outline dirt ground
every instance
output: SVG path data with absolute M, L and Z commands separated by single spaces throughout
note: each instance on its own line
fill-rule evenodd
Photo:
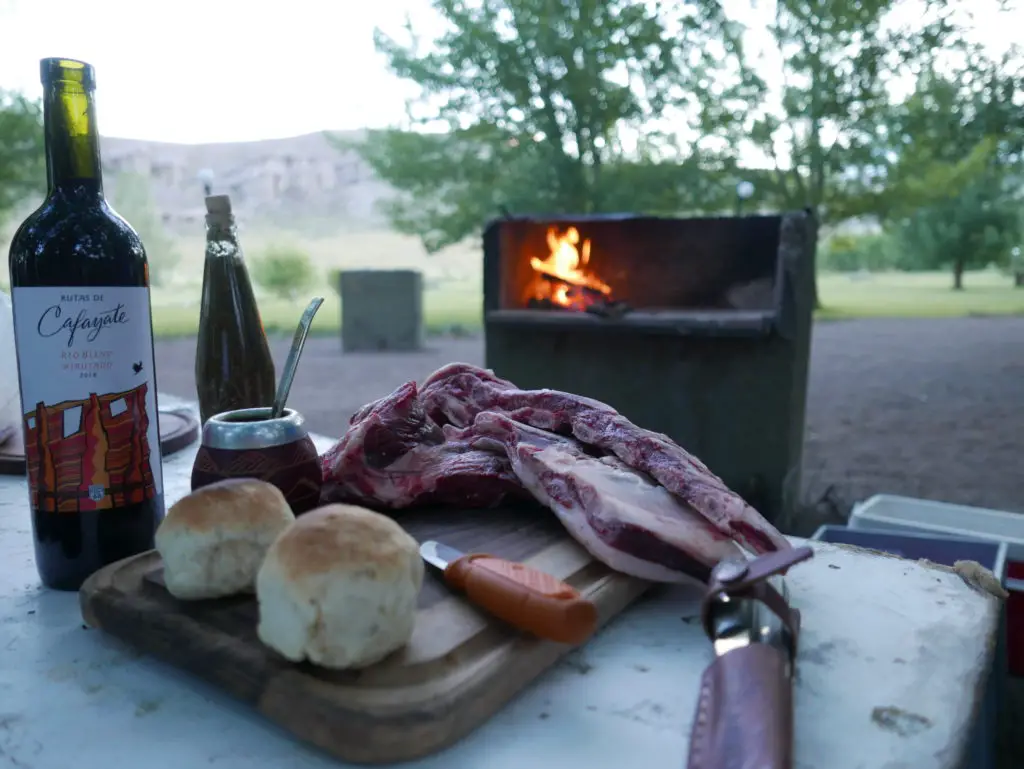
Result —
M 1024 512 L 1024 317 L 923 320 L 860 320 L 817 323 L 814 333 L 808 397 L 804 476 L 806 512 L 801 530 L 846 516 L 853 502 L 884 492 Z M 424 377 L 443 363 L 458 360 L 479 364 L 483 359 L 483 338 L 429 340 L 426 351 L 410 354 L 342 354 L 338 338 L 310 339 L 289 402 L 304 414 L 312 431 L 334 436 L 342 434 L 350 413 L 405 381 Z M 194 340 L 159 341 L 156 352 L 160 390 L 194 399 Z M 281 367 L 290 339 L 273 340 L 275 357 Z

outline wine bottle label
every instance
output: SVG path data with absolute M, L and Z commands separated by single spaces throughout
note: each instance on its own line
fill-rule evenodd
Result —
M 30 497 L 34 508 L 54 512 L 74 512 L 108 509 L 141 503 L 163 494 L 154 370 L 149 290 L 144 287 L 13 287 L 12 300 Z

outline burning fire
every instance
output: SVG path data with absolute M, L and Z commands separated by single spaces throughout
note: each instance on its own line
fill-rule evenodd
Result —
M 578 229 L 571 227 L 561 236 L 554 227 L 547 230 L 548 257 L 544 260 L 531 256 L 530 265 L 537 274 L 530 285 L 529 298 L 541 302 L 547 301 L 553 305 L 582 311 L 599 299 L 611 296 L 612 289 L 584 267 L 589 263 L 592 242 L 588 239 L 581 240 Z

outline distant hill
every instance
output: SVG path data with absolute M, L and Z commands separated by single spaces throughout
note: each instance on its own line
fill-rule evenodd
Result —
M 374 177 L 371 169 L 353 152 L 339 149 L 322 132 L 290 138 L 250 142 L 187 145 L 105 137 L 101 141 L 105 179 L 115 202 L 118 175 L 129 174 L 148 179 L 153 203 L 168 229 L 180 232 L 201 230 L 205 196 L 199 173 L 206 168 L 213 172 L 213 193 L 230 195 L 241 222 L 259 222 L 308 231 L 313 228 L 330 230 L 346 226 L 375 227 L 383 223 L 376 209 L 377 202 L 389 194 L 388 186 Z M 335 132 L 340 139 L 359 139 L 363 132 Z

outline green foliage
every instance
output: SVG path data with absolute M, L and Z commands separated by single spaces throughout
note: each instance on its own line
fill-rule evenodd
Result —
M 381 178 L 399 192 L 385 212 L 399 231 L 420 236 L 431 253 L 479 231 L 484 222 L 503 213 L 632 211 L 677 211 L 702 204 L 691 182 L 707 173 L 697 155 L 686 164 L 669 136 L 654 127 L 666 108 L 689 90 L 715 61 L 714 51 L 705 50 L 706 28 L 714 28 L 723 18 L 717 3 L 638 2 L 627 0 L 580 0 L 571 4 L 549 0 L 432 0 L 433 9 L 446 21 L 447 31 L 423 47 L 411 27 L 402 42 L 377 32 L 375 42 L 395 74 L 418 85 L 422 96 L 409 105 L 409 120 L 405 130 L 376 131 L 355 147 Z M 628 159 L 621 139 L 631 132 L 642 136 L 641 148 Z M 628 177 L 634 186 L 624 191 L 621 177 Z
M 42 118 L 40 105 L 20 95 L 0 89 L 0 223 L 28 197 L 42 193 L 46 186 L 46 180 Z
M 778 0 L 768 28 L 784 73 L 781 97 L 758 76 L 765 68 L 739 47 L 724 46 L 733 64 L 724 79 L 700 94 L 702 146 L 717 145 L 726 160 L 754 144 L 775 166 L 759 183 L 768 199 L 779 208 L 812 207 L 825 224 L 835 224 L 855 216 L 874 215 L 892 228 L 924 206 L 934 210 L 933 240 L 900 227 L 893 237 L 868 239 L 853 248 L 821 249 L 821 255 L 848 266 L 892 261 L 899 266 L 912 266 L 918 259 L 934 265 L 942 252 L 947 264 L 963 266 L 988 256 L 965 253 L 970 248 L 997 251 L 1005 234 L 994 234 L 996 200 L 988 201 L 985 215 L 938 233 L 939 212 L 984 178 L 991 189 L 1007 194 L 1001 175 L 1019 160 L 1024 139 L 1024 108 L 1019 49 L 1012 48 L 998 61 L 970 41 L 968 14 L 982 4 L 991 12 L 998 3 L 981 0 L 869 0 Z M 891 92 L 908 76 L 917 76 L 917 90 L 902 103 L 892 104 Z M 915 7 L 912 24 L 905 21 L 909 8 Z M 974 230 L 989 227 L 984 240 Z M 754 0 L 749 13 L 755 19 Z
M 837 272 L 898 270 L 918 272 L 952 269 L 954 288 L 961 288 L 964 271 L 992 266 L 1011 268 L 1013 250 L 1021 241 L 1024 231 L 1019 203 L 989 180 L 982 179 L 956 193 L 908 213 L 904 218 L 890 221 L 884 232 L 866 235 L 836 234 L 826 240 L 819 256 L 821 268 Z
M 1022 187 L 1019 182 L 1009 184 L 1011 175 L 1020 178 L 1024 135 L 1024 66 L 1020 56 L 1012 54 L 999 60 L 987 58 L 979 52 L 971 59 L 972 65 L 965 72 L 943 75 L 928 67 L 918 78 L 916 89 L 908 98 L 892 107 L 884 136 L 879 141 L 879 151 L 891 157 L 884 190 L 877 196 L 877 213 L 887 220 L 901 220 L 921 207 L 937 205 L 955 198 L 984 179 L 992 191 L 1011 196 Z
M 717 78 L 697 94 L 701 113 L 701 143 L 737 161 L 743 149 L 755 149 L 771 161 L 772 170 L 760 181 L 773 204 L 782 209 L 813 208 L 825 224 L 871 211 L 871 199 L 863 196 L 864 189 L 873 189 L 874 178 L 885 165 L 885 158 L 877 155 L 879 128 L 884 125 L 890 106 L 889 87 L 916 68 L 934 47 L 950 43 L 954 29 L 940 14 L 921 16 L 919 10 L 912 28 L 897 23 L 897 15 L 918 4 L 901 0 L 778 0 L 766 29 L 771 34 L 768 54 L 782 63 L 782 93 L 768 86 L 759 73 L 767 71 L 759 54 L 749 53 L 735 41 L 736 32 L 728 26 L 719 26 L 720 44 L 729 66 L 716 70 Z M 735 9 L 735 19 L 765 20 L 764 4 L 750 0 Z M 932 9 L 950 5 L 955 0 L 931 0 Z
M 256 282 L 275 296 L 285 299 L 293 299 L 313 283 L 315 276 L 315 270 L 310 256 L 300 248 L 287 245 L 271 245 L 256 259 L 252 262 L 253 275 Z
M 713 159 L 694 154 L 680 162 L 664 161 L 660 162 L 650 159 L 635 161 L 622 159 L 604 168 L 603 210 L 615 212 L 637 212 L 654 215 L 676 215 L 694 213 L 731 211 L 735 204 L 736 170 L 731 164 L 715 163 Z M 747 203 L 749 209 L 755 208 L 759 202 L 756 196 Z M 743 177 L 749 179 L 757 175 L 751 174 Z
M 1008 267 L 1013 247 L 1021 242 L 1022 231 L 1019 204 L 999 189 L 998 183 L 993 184 L 991 180 L 981 179 L 956 196 L 921 209 L 892 226 L 893 233 L 900 247 L 914 256 L 914 267 L 918 269 L 953 268 L 953 288 L 962 288 L 962 275 L 964 270 L 992 265 Z
M 857 235 L 843 233 L 834 235 L 826 240 L 820 248 L 819 264 L 822 269 L 836 272 L 877 271 L 906 268 L 901 254 L 893 239 L 885 233 L 877 233 Z
M 160 286 L 168 283 L 181 259 L 181 255 L 163 223 L 152 196 L 149 180 L 144 175 L 124 173 L 114 177 L 109 196 L 112 207 L 134 228 L 141 238 L 148 258 L 151 285 Z
M 1013 51 L 996 61 L 971 48 L 967 71 L 954 75 L 943 75 L 931 66 L 920 73 L 915 92 L 891 110 L 886 143 L 893 160 L 888 170 L 886 187 L 878 197 L 880 214 L 902 250 L 912 257 L 914 269 L 952 269 L 954 288 L 961 288 L 963 270 L 990 265 L 1007 266 L 1012 248 L 1020 243 L 1022 234 L 1024 123 L 1024 71 L 1019 54 Z

